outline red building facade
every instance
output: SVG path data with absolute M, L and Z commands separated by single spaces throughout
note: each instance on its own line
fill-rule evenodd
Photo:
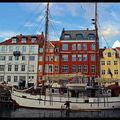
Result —
M 72 82 L 86 83 L 91 84 L 94 79 L 96 76 L 96 62 L 98 62 L 98 60 L 96 60 L 96 55 L 100 53 L 96 53 L 96 48 L 95 31 L 93 30 L 75 30 L 67 31 L 63 30 L 61 35 L 60 42 L 60 72 L 61 74 L 68 73 L 81 73 L 81 76 L 76 79 L 72 79 Z M 99 49 L 99 46 L 98 47 Z

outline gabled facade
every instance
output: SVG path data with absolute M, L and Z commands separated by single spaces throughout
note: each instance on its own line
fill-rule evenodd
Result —
M 103 78 L 107 79 L 116 80 L 120 79 L 120 61 L 118 53 L 119 50 L 111 48 L 108 48 L 101 50 L 102 55 L 101 53 L 100 57 L 100 77 Z

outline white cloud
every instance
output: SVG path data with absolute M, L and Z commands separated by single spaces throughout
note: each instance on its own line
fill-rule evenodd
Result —
M 37 24 L 29 22 L 27 22 L 27 24 L 26 22 L 24 26 L 27 27 L 32 27 L 37 26 Z
M 120 34 L 120 33 L 119 29 L 115 26 L 110 25 L 106 25 L 106 27 L 105 25 L 101 32 L 103 36 L 104 35 L 106 38 L 110 38 L 115 36 L 119 34 Z
M 112 48 L 120 47 L 120 41 L 116 40 L 113 45 Z
M 6 39 L 10 38 L 17 35 L 15 32 L 11 31 L 0 31 L 0 39 L 2 39 L 2 41 Z

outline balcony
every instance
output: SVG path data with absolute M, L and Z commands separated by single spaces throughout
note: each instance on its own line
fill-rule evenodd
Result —
M 15 56 L 20 56 L 21 55 L 20 51 L 14 51 L 13 54 Z

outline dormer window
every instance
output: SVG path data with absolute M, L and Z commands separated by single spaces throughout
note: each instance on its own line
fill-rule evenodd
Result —
M 26 43 L 26 39 L 27 41 L 26 37 L 24 37 L 21 39 L 21 43 Z
M 71 35 L 69 34 L 65 34 L 64 37 L 65 40 L 71 40 Z
M 17 43 L 17 38 L 12 38 L 12 43 Z
M 88 40 L 95 40 L 95 35 L 93 33 L 89 33 L 88 36 Z
M 76 34 L 76 40 L 84 40 L 83 34 Z
M 37 38 L 36 37 L 32 37 L 31 40 L 32 43 L 36 43 L 37 42 Z

